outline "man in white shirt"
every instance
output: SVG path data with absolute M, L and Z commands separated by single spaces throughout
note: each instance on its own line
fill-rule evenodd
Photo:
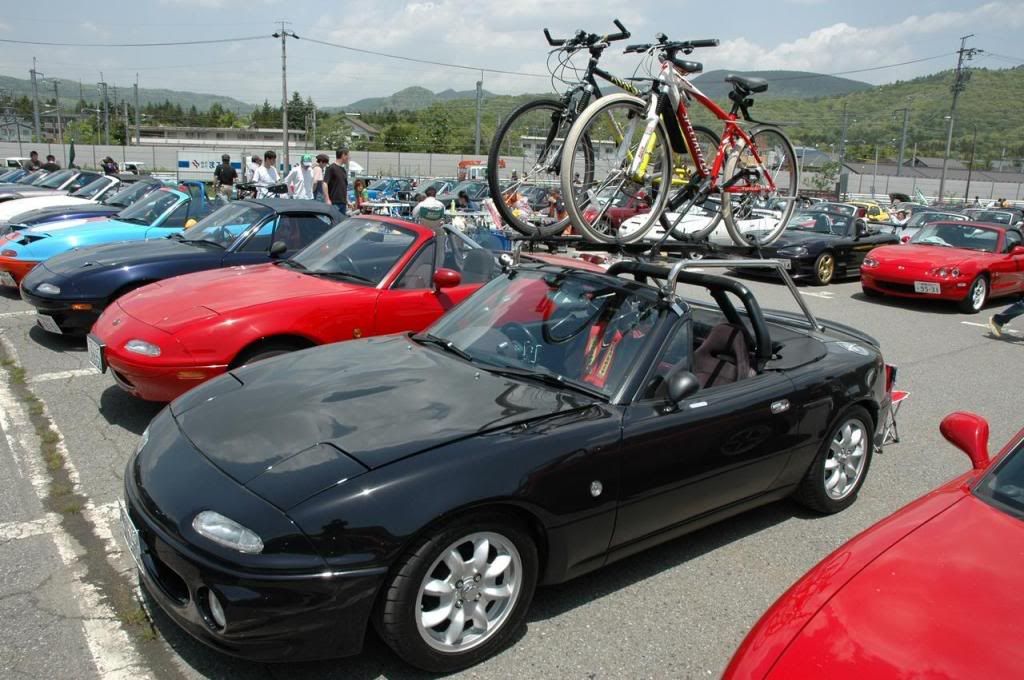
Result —
M 271 197 L 275 195 L 267 191 L 266 187 L 280 183 L 279 175 L 276 166 L 276 153 L 272 150 L 267 150 L 264 155 L 264 163 L 257 169 L 254 181 L 259 188 L 258 197 L 263 198 Z
M 296 199 L 313 199 L 313 194 L 314 178 L 312 168 L 313 158 L 311 154 L 303 154 L 300 164 L 293 167 L 289 173 L 285 178 L 284 182 L 288 185 L 289 191 L 289 196 Z
M 257 155 L 253 155 L 247 166 L 247 171 L 245 179 L 246 182 L 255 182 L 258 170 L 262 165 L 262 159 Z

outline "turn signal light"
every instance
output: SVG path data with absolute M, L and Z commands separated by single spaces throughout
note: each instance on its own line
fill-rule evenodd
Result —
M 71 305 L 71 309 L 75 311 L 88 311 L 92 309 L 92 305 L 88 303 L 75 303 Z
M 0 256 L 9 257 L 13 257 L 17 256 L 17 252 L 13 250 L 9 249 L 5 249 L 0 252 Z

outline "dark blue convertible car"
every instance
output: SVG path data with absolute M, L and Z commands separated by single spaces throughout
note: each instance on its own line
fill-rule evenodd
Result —
M 147 284 L 182 274 L 237 265 L 264 263 L 272 258 L 288 256 L 312 242 L 341 219 L 333 207 L 317 201 L 277 199 L 250 199 L 229 203 L 204 218 L 194 226 L 163 239 L 115 243 L 73 250 L 50 258 L 34 268 L 21 284 L 21 296 L 38 310 L 40 327 L 51 332 L 80 335 L 86 333 L 104 308 L 123 294 Z

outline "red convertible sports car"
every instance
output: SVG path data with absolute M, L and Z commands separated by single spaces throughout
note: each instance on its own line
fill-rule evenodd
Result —
M 941 425 L 942 434 L 971 457 L 973 469 L 917 500 L 846 543 L 800 579 L 762 617 L 739 648 L 723 676 L 727 679 L 775 678 L 793 680 L 828 678 L 832 680 L 919 678 L 1019 678 L 1024 668 L 1024 651 L 1017 623 L 1024 608 L 1024 572 L 1019 568 L 1024 551 L 1024 429 L 1019 432 L 990 463 L 987 449 L 989 424 L 977 415 L 960 412 L 946 416 Z
M 145 286 L 116 300 L 97 320 L 87 340 L 90 359 L 102 372 L 109 368 L 119 386 L 141 399 L 165 402 L 230 369 L 268 357 L 324 343 L 422 329 L 500 272 L 494 255 L 447 226 L 438 238 L 432 229 L 404 221 L 378 217 L 358 217 L 340 223 L 290 259 L 271 264 L 230 268 L 185 275 Z
M 861 266 L 862 290 L 868 296 L 887 295 L 910 298 L 936 299 L 956 301 L 964 313 L 975 313 L 981 310 L 989 298 L 1024 293 L 1024 247 L 1021 233 L 1015 229 L 988 224 L 965 222 L 941 222 L 923 226 L 906 245 L 882 247 L 872 250 Z

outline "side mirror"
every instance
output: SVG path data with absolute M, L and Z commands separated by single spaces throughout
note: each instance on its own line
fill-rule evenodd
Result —
M 460 273 L 454 270 L 446 268 L 438 268 L 434 273 L 433 278 L 433 282 L 435 289 L 451 288 L 460 285 L 461 281 L 461 277 Z
M 984 418 L 974 413 L 959 411 L 948 415 L 941 421 L 940 431 L 944 438 L 966 453 L 972 462 L 972 467 L 977 470 L 985 469 L 989 462 L 988 446 L 989 430 L 989 424 Z
M 1020 256 L 1024 255 L 1024 245 L 1015 245 L 1010 249 L 1010 254 L 1014 256 Z
M 276 241 L 270 246 L 269 254 L 271 258 L 277 258 L 286 253 L 287 251 L 287 244 L 283 241 Z
M 699 391 L 701 386 L 699 380 L 692 372 L 680 369 L 671 373 L 667 379 L 667 387 L 669 400 L 674 404 L 678 404 L 685 399 Z
M 867 226 L 864 222 L 858 221 L 855 224 L 855 228 L 856 238 L 861 238 L 868 235 L 869 231 Z

